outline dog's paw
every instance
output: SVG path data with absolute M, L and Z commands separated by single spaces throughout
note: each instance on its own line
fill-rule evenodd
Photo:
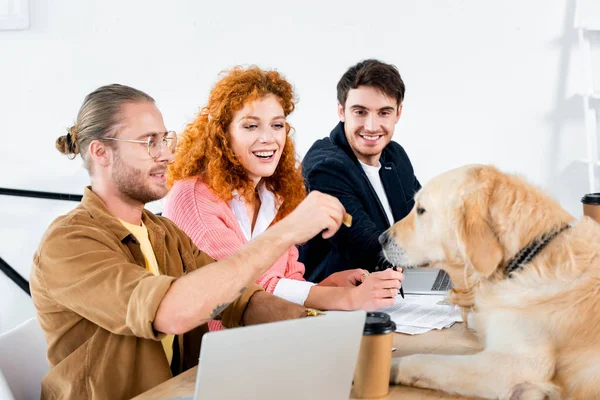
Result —
M 400 358 L 393 358 L 391 363 L 390 376 L 390 384 L 403 384 L 403 380 L 404 376 L 403 372 L 402 365 L 401 366 L 404 357 Z
M 428 387 L 427 383 L 424 380 L 424 378 L 420 372 L 419 363 L 419 355 L 411 355 L 403 357 L 392 359 L 390 374 L 390 384 L 398 384 L 407 386 L 422 387 Z
M 511 390 L 506 399 L 511 400 L 558 400 L 560 397 L 560 393 L 556 385 L 546 382 L 537 383 L 525 382 L 515 385 Z

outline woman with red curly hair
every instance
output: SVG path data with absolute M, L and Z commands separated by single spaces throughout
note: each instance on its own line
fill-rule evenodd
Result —
M 189 235 L 196 245 L 218 261 L 236 252 L 242 245 L 264 232 L 269 226 L 289 214 L 305 198 L 305 189 L 291 136 L 292 129 L 285 119 L 295 108 L 292 86 L 277 71 L 265 71 L 255 67 L 236 67 L 221 78 L 210 93 L 208 104 L 186 128 L 181 136 L 175 160 L 168 168 L 168 185 L 171 189 L 164 213 Z M 391 270 L 370 274 L 360 269 L 340 272 L 331 276 L 318 285 L 304 281 L 304 265 L 298 261 L 298 250 L 292 246 L 257 282 L 267 291 L 285 299 L 311 308 L 347 310 L 363 308 L 369 310 L 392 304 L 399 285 L 398 278 Z M 220 323 L 213 321 L 209 324 L 212 330 L 220 329 Z

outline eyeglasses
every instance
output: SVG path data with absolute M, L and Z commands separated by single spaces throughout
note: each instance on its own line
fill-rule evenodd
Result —
M 104 138 L 101 140 L 109 140 L 145 144 L 147 147 L 147 151 L 151 158 L 156 159 L 161 155 L 165 146 L 173 155 L 176 151 L 177 143 L 177 137 L 176 132 L 172 131 L 167 132 L 151 133 L 146 140 L 139 140 L 115 138 Z

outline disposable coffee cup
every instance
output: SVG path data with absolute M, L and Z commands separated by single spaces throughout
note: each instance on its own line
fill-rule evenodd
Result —
M 589 216 L 597 222 L 600 223 L 600 193 L 591 193 L 586 195 L 580 200 L 583 204 L 583 212 L 585 216 Z
M 392 354 L 393 336 L 396 326 L 388 314 L 381 312 L 368 312 L 366 318 L 354 379 L 354 395 L 358 398 L 368 398 L 373 399 L 387 396 L 389 389 L 390 370 Z

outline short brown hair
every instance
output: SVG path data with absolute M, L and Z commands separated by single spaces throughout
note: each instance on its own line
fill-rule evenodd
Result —
M 337 87 L 337 98 L 341 106 L 344 107 L 347 99 L 348 93 L 351 89 L 355 89 L 361 86 L 373 87 L 390 98 L 396 99 L 398 107 L 403 102 L 405 91 L 405 85 L 397 68 L 391 64 L 387 64 L 375 59 L 369 59 L 360 62 L 349 68 L 339 81 Z

